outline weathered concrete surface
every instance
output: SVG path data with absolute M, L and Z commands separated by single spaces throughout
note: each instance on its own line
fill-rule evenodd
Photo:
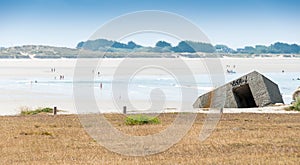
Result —
M 278 85 L 259 73 L 255 71 L 241 77 L 218 88 L 199 97 L 198 98 L 193 105 L 194 108 L 240 108 L 261 107 L 266 106 L 272 104 L 279 103 L 283 103 L 283 100 L 279 90 Z

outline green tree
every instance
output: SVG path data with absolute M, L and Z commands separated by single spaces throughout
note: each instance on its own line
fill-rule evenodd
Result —
M 170 43 L 163 41 L 158 41 L 155 46 L 156 47 L 164 48 L 165 47 L 172 47 Z

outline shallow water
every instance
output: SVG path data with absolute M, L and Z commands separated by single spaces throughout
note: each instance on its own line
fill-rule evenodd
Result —
M 93 95 L 101 112 L 122 112 L 122 106 L 126 104 L 127 96 L 133 106 L 128 108 L 131 110 L 146 110 L 151 108 L 157 102 L 163 102 L 163 108 L 171 108 L 179 109 L 183 101 L 182 91 L 196 92 L 196 96 L 191 94 L 192 98 L 184 99 L 191 106 L 198 96 L 209 91 L 220 84 L 233 80 L 249 72 L 239 71 L 235 74 L 223 74 L 219 75 L 219 82 L 211 82 L 211 78 L 209 74 L 195 72 L 193 75 L 194 80 L 186 75 L 172 75 L 157 73 L 140 73 L 133 76 L 127 81 L 115 75 L 110 71 L 112 73 L 105 73 L 99 76 L 94 72 L 93 80 L 84 80 L 77 82 L 83 87 L 93 87 Z M 62 61 L 52 63 L 48 61 L 35 62 L 31 65 L 31 61 L 19 62 L 9 61 L 12 63 L 17 63 L 9 66 L 2 66 L 0 72 L 0 87 L 1 93 L 0 97 L 2 108 L 0 111 L 0 115 L 11 115 L 19 113 L 22 106 L 27 106 L 31 108 L 38 107 L 50 107 L 57 106 L 62 109 L 66 110 L 70 113 L 76 113 L 76 104 L 73 98 L 74 94 L 73 69 L 75 61 L 68 60 L 66 65 L 60 66 L 66 62 Z M 300 76 L 300 72 L 287 71 L 283 73 L 281 71 L 273 72 L 266 71 L 262 73 L 268 78 L 278 84 L 285 103 L 289 103 L 292 101 L 291 96 L 294 90 L 300 85 L 300 81 L 296 79 Z M 48 69 L 53 66 L 58 70 L 54 73 Z M 65 75 L 65 79 L 58 79 L 61 74 Z M 88 99 L 83 94 L 82 100 Z M 117 105 L 115 104 L 122 101 L 122 105 Z M 39 65 L 35 66 L 36 62 Z

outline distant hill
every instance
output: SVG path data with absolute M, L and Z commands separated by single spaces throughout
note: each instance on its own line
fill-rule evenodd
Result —
M 191 53 L 198 52 L 202 52 L 211 53 L 215 52 L 215 47 L 212 45 L 208 43 L 204 43 L 191 41 L 180 41 L 178 45 L 174 47 L 169 43 L 165 41 L 158 41 L 155 46 L 156 47 L 146 47 L 139 45 L 138 45 L 132 41 L 131 41 L 126 44 L 115 41 L 112 41 L 104 39 L 99 39 L 95 40 L 90 40 L 83 42 L 78 43 L 77 47 L 75 48 L 81 49 L 97 51 L 106 51 L 115 52 L 133 50 L 140 52 L 173 52 L 177 53 L 186 52 Z
M 268 54 L 274 55 L 281 54 L 297 54 L 296 57 L 300 57 L 300 46 L 296 44 L 290 44 L 277 42 L 269 46 L 261 45 L 257 45 L 254 47 L 250 46 L 246 46 L 243 48 L 239 48 L 235 50 L 225 45 L 217 45 L 213 46 L 212 44 L 192 41 L 181 41 L 175 46 L 173 46 L 169 43 L 165 41 L 158 41 L 154 47 L 147 47 L 137 44 L 132 41 L 125 43 L 103 39 L 98 39 L 96 40 L 91 40 L 79 42 L 76 48 L 57 47 L 38 45 L 28 45 L 5 48 L 0 48 L 0 58 L 79 58 L 100 58 L 105 57 L 109 58 L 126 57 L 153 57 L 160 58 L 158 57 L 172 58 L 182 56 L 191 58 L 208 57 L 220 57 L 224 56 L 247 57 L 258 55 L 268 56 Z M 292 55 L 286 55 L 287 57 Z
M 116 52 L 113 52 L 109 50 L 99 51 L 90 50 L 84 49 L 75 49 L 63 47 L 58 47 L 38 45 L 29 45 L 12 47 L 0 49 L 0 58 L 9 58 L 13 59 L 15 58 L 19 59 L 22 58 L 26 59 L 33 58 L 105 58 L 120 58 L 129 57 L 136 58 L 140 57 L 147 58 L 162 58 L 160 57 L 169 58 L 174 58 L 174 54 L 167 52 L 159 53 L 161 52 L 150 52 L 152 51 L 133 53 L 125 53 L 125 50 L 133 50 L 130 46 L 134 46 L 131 43 L 129 43 L 129 47 L 125 49 L 121 48 L 114 48 Z
M 31 57 L 40 58 L 61 58 L 63 57 L 68 58 L 72 58 L 77 57 L 78 53 L 78 50 L 64 47 L 57 47 L 38 45 L 26 45 L 22 46 L 19 46 L 6 48 L 0 49 L 0 58 L 33 58 Z
M 108 49 L 112 49 L 113 51 L 114 47 L 116 49 L 131 49 L 140 48 L 143 46 L 138 45 L 132 41 L 131 41 L 126 44 L 115 41 L 112 41 L 104 39 L 98 39 L 96 40 L 89 40 L 85 42 L 82 42 L 78 43 L 76 48 L 79 49 L 83 49 L 97 51 L 105 51 Z
M 235 50 L 225 45 L 217 45 L 213 46 L 212 44 L 192 41 L 182 41 L 178 43 L 179 44 L 173 47 L 169 42 L 163 41 L 158 41 L 154 47 L 145 47 L 138 45 L 131 41 L 126 44 L 115 41 L 111 41 L 104 39 L 99 39 L 97 40 L 90 40 L 83 42 L 78 43 L 77 48 L 79 49 L 83 49 L 97 51 L 95 50 L 102 51 L 108 51 L 115 52 L 126 51 L 134 49 L 135 51 L 142 52 L 170 52 L 181 53 L 185 52 L 190 53 L 200 52 L 209 53 L 220 53 L 243 54 L 300 54 L 300 46 L 296 44 L 289 44 L 285 43 L 277 42 L 268 46 L 261 45 L 257 45 L 254 47 L 250 46 L 246 46 L 243 48 L 239 48 Z
M 300 46 L 296 44 L 290 44 L 278 42 L 274 43 L 269 46 L 259 45 L 254 46 L 256 47 L 247 46 L 243 48 L 239 49 L 238 48 L 235 52 L 237 53 L 252 54 L 299 54 L 300 52 Z

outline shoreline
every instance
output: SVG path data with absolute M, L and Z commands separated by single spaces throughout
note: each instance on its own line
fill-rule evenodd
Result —
M 181 111 L 175 110 L 172 108 L 165 108 L 165 110 L 160 112 L 156 111 L 130 111 L 130 110 L 125 114 L 121 112 L 95 112 L 77 113 L 73 113 L 67 110 L 59 110 L 56 115 L 79 115 L 77 116 L 84 115 L 111 115 L 109 114 L 116 115 L 124 115 L 145 114 L 157 114 L 155 115 L 164 114 L 176 114 L 181 113 L 202 114 L 299 114 L 300 112 L 300 111 L 292 110 L 287 110 L 283 109 L 291 105 L 284 105 L 280 106 L 268 106 L 264 107 L 246 108 L 223 108 L 222 112 L 219 112 L 221 111 L 217 109 L 203 108 L 197 108 L 193 110 L 195 111 Z M 12 115 L 0 115 L 1 116 L 11 117 L 18 116 L 36 116 L 34 115 L 27 115 L 16 114 Z M 46 114 L 50 116 L 55 116 L 51 113 L 43 113 L 41 114 Z

